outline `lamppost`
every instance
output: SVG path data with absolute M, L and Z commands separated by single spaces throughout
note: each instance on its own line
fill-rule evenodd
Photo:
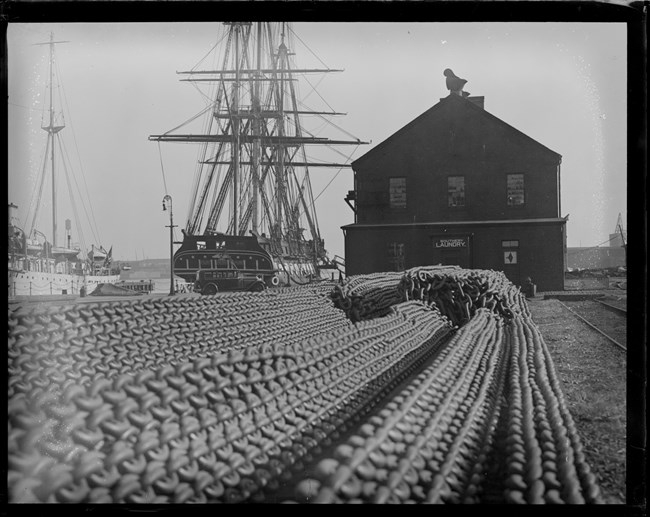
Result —
M 165 195 L 162 202 L 163 204 L 163 211 L 167 210 L 167 206 L 169 207 L 170 225 L 167 226 L 170 228 L 170 292 L 170 296 L 175 294 L 174 284 L 174 280 L 173 243 L 174 243 L 173 236 L 173 228 L 175 227 L 173 224 L 172 199 L 170 195 Z

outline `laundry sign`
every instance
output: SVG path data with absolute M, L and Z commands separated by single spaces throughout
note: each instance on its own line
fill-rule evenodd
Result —
M 446 238 L 442 239 L 438 239 L 434 241 L 435 248 L 463 248 L 467 247 L 467 242 L 466 238 Z

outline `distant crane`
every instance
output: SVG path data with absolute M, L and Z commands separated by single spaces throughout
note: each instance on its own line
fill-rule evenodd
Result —
M 624 232 L 622 225 L 622 220 L 621 213 L 619 213 L 618 216 L 616 228 L 616 232 L 620 233 L 621 238 L 625 252 L 625 262 L 627 268 L 627 249 L 626 240 Z

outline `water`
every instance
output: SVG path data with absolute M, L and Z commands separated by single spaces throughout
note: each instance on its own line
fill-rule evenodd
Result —
M 154 288 L 152 292 L 156 294 L 168 294 L 170 290 L 170 279 L 156 279 L 153 280 L 155 284 Z

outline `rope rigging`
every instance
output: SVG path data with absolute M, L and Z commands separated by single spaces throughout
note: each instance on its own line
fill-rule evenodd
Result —
M 34 230 L 38 215 L 39 209 L 41 205 L 41 201 L 43 189 L 45 181 L 46 164 L 47 162 L 51 140 L 49 134 L 48 137 L 45 150 L 43 154 L 43 165 L 39 179 L 38 195 L 36 197 L 36 203 L 33 209 L 34 210 L 33 215 L 32 221 L 29 229 L 28 236 L 30 236 Z M 32 209 L 32 202 L 34 198 L 33 196 L 31 198 L 28 213 L 31 213 Z
M 42 156 L 42 167 L 37 182 L 37 188 L 33 190 L 26 217 L 33 215 L 29 229 L 29 236 L 37 232 L 36 227 L 39 220 L 39 210 L 42 205 L 43 192 L 49 171 L 54 176 L 57 166 L 62 167 L 74 221 L 81 251 L 87 253 L 83 222 L 89 227 L 91 235 L 97 242 L 101 243 L 99 231 L 90 197 L 70 109 L 65 89 L 63 85 L 63 74 L 56 59 L 53 44 L 66 42 L 54 41 L 51 35 L 50 46 L 49 72 L 50 80 L 45 86 L 44 98 L 50 98 L 50 103 L 41 103 L 41 129 L 47 132 L 45 150 Z M 77 159 L 79 173 L 75 173 L 70 154 L 60 133 L 66 127 L 71 132 Z M 49 239 L 55 244 L 57 235 L 52 234 Z M 51 188 L 55 189 L 56 177 L 53 176 Z M 56 203 L 56 192 L 53 192 L 52 204 Z M 79 202 L 85 219 L 80 218 Z M 52 207 L 54 217 L 56 217 L 56 204 Z M 43 239 L 47 240 L 44 234 L 38 232 Z M 69 121 L 66 126 L 66 111 Z M 62 108 L 55 111 L 55 105 Z M 50 160 L 52 169 L 48 170 Z M 81 182 L 77 177 L 81 173 Z M 65 242 L 63 247 L 68 247 Z
M 73 211 L 76 222 L 80 220 L 78 213 L 77 206 L 75 202 L 74 197 L 72 186 L 70 179 L 70 175 L 68 174 L 68 170 L 64 164 L 64 169 L 66 181 Z M 81 226 L 78 226 L 77 230 L 79 235 L 79 240 L 81 247 L 81 249 L 87 251 L 87 249 Z M 59 146 L 62 152 L 63 148 L 59 139 Z
M 360 140 L 330 120 L 331 115 L 339 115 L 317 90 L 325 76 L 315 80 L 306 79 L 304 75 L 332 70 L 286 25 L 268 23 L 252 24 L 227 23 L 224 35 L 190 70 L 188 79 L 207 101 L 204 108 L 185 122 L 159 136 L 149 137 L 161 141 L 195 142 L 200 144 L 191 194 L 186 231 L 192 236 L 220 231 L 230 234 L 245 235 L 251 230 L 268 236 L 274 253 L 303 256 L 324 257 L 315 203 L 348 163 L 353 153 L 343 153 L 333 146 L 341 144 L 362 144 Z M 314 197 L 309 169 L 311 164 L 339 168 L 325 187 Z M 314 68 L 295 68 L 292 48 L 296 37 L 321 64 Z M 202 135 L 176 130 L 205 115 Z M 340 167 L 321 152 L 306 148 L 312 143 L 320 144 L 320 149 L 328 153 L 335 152 L 346 161 Z M 220 69 L 198 70 L 199 66 L 205 66 L 211 53 L 220 58 Z M 348 138 L 335 139 L 316 136 L 329 126 Z M 305 99 L 313 94 L 321 110 L 315 111 L 306 104 Z M 308 95 L 300 100 L 300 81 L 306 80 Z M 159 147 L 163 180 L 165 184 L 162 155 Z M 210 85 L 209 89 L 197 87 L 204 82 Z M 318 116 L 313 118 L 302 117 L 310 112 Z
M 160 142 L 158 142 L 159 159 L 160 159 L 161 170 L 164 188 L 165 195 L 169 194 L 168 193 L 168 192 L 165 175 L 164 167 Z
M 83 165 L 74 127 L 74 122 L 72 116 L 72 112 L 69 107 L 65 88 L 63 85 L 63 81 L 61 81 L 59 86 L 65 108 L 65 112 L 67 112 L 70 122 L 69 126 L 76 153 L 77 159 L 79 163 L 79 168 L 85 192 L 86 199 L 90 200 L 90 196 Z M 90 217 L 88 217 L 88 212 L 85 208 L 83 201 L 84 198 L 76 180 L 76 176 L 73 175 L 80 197 L 88 221 L 91 226 L 91 232 L 98 243 L 101 243 L 101 237 L 93 209 L 92 203 L 89 203 L 90 209 Z M 57 64 L 57 71 L 58 77 L 62 78 L 62 75 Z M 80 229 L 81 229 L 80 219 L 77 224 Z

